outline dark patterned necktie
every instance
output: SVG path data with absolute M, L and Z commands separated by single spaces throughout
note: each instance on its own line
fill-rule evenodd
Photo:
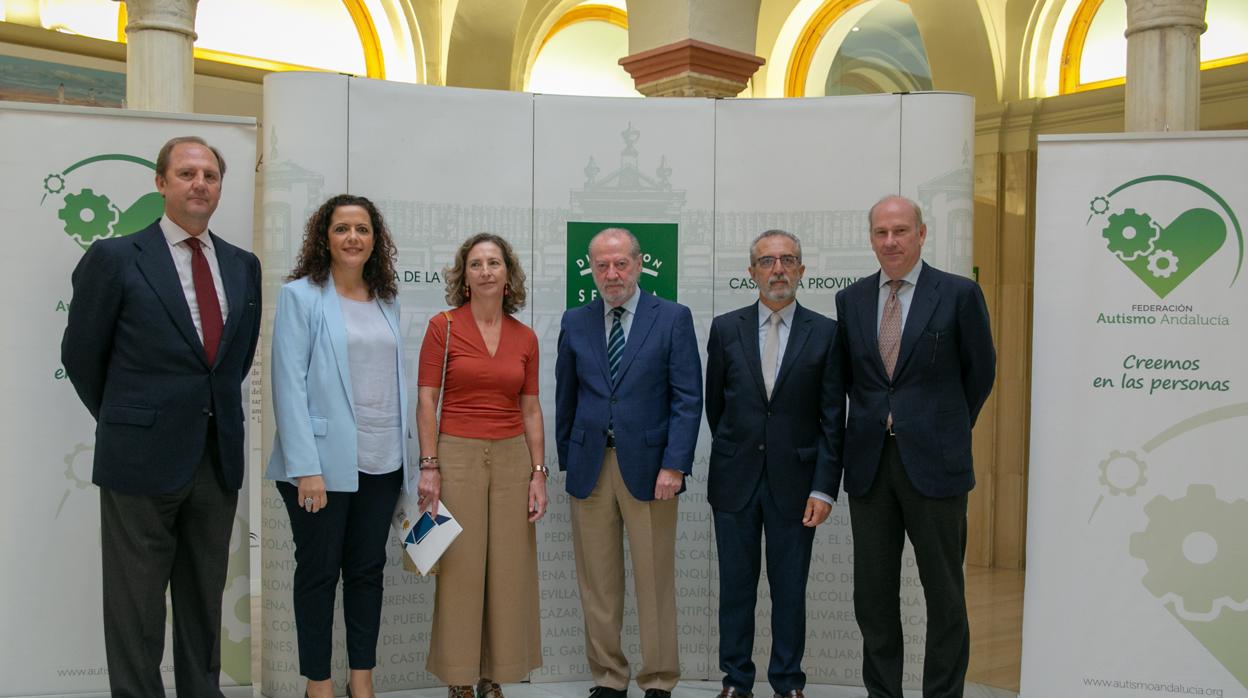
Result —
M 625 311 L 624 307 L 617 307 L 612 309 L 613 318 L 607 345 L 607 350 L 611 379 L 613 384 L 617 382 L 622 357 L 625 345 L 625 339 L 622 324 L 622 317 Z

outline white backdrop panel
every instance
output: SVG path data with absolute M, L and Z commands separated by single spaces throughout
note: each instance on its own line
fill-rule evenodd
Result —
M 973 148 L 974 101 L 965 94 L 949 93 L 920 93 L 901 95 L 901 153 L 899 193 L 920 203 L 928 230 L 922 256 L 926 261 L 946 271 L 968 276 L 972 273 Z
M 310 73 L 289 73 L 265 78 L 265 122 L 262 169 L 264 238 L 263 263 L 265 321 L 262 327 L 264 355 L 256 358 L 267 366 L 272 324 L 279 288 L 294 265 L 302 241 L 304 225 L 311 214 L 329 196 L 347 191 L 348 155 L 348 91 L 351 81 L 346 76 Z M 298 673 L 291 588 L 294 565 L 294 548 L 285 507 L 274 485 L 261 479 L 272 447 L 273 427 L 269 382 L 264 380 L 265 409 L 263 463 L 250 472 L 254 484 L 260 491 L 261 513 L 261 682 L 264 695 L 301 695 L 303 683 Z M 336 628 L 336 643 L 342 643 L 341 628 Z
M 583 241 L 568 243 L 568 221 L 589 222 L 625 224 L 641 237 L 648 279 L 674 284 L 679 302 L 691 308 L 701 348 L 711 319 L 710 267 L 714 142 L 712 102 L 705 100 L 639 100 L 541 96 L 535 96 L 534 210 L 537 265 L 533 274 L 535 322 L 543 352 L 542 394 L 552 461 L 554 456 L 554 364 L 560 316 L 569 303 L 566 291 L 583 269 L 575 264 L 587 254 Z M 561 474 L 552 481 L 552 512 L 538 534 L 542 568 L 544 646 L 551 654 L 533 680 L 561 681 L 591 678 L 584 657 L 583 621 L 576 589 L 568 501 Z M 710 515 L 705 500 L 707 439 L 700 439 L 695 457 L 694 476 L 686 480 L 688 489 L 681 497 L 677 538 L 677 623 L 684 676 L 692 679 L 713 675 L 707 581 L 711 572 Z M 623 649 L 635 664 L 641 660 L 631 575 L 627 581 Z M 642 229 L 632 224 L 676 224 L 676 230 L 665 229 L 652 234 L 678 236 L 677 260 L 664 259 Z
M 1028 539 L 1022 679 L 1022 696 L 1103 696 L 1113 689 L 1129 689 L 1133 695 L 1248 695 L 1248 550 L 1243 533 L 1248 516 L 1248 481 L 1243 470 L 1244 431 L 1248 414 L 1248 370 L 1243 361 L 1248 302 L 1243 272 L 1243 222 L 1248 216 L 1248 188 L 1240 165 L 1248 156 L 1248 132 L 1160 137 L 1087 136 L 1043 139 L 1039 147 Z
M 712 315 L 744 305 L 756 292 L 732 282 L 745 274 L 748 240 L 768 227 L 784 227 L 806 237 L 807 284 L 802 302 L 830 315 L 835 291 L 876 267 L 866 237 L 866 210 L 879 196 L 902 188 L 901 98 L 894 96 L 774 101 L 634 100 L 556 97 L 422 87 L 358 80 L 345 89 L 339 76 L 273 76 L 266 85 L 266 118 L 274 143 L 266 168 L 280 169 L 285 194 L 265 197 L 290 215 L 266 215 L 266 238 L 279 248 L 266 258 L 266 274 L 285 276 L 301 234 L 302 221 L 326 196 L 345 188 L 378 201 L 400 248 L 399 268 L 412 379 L 427 317 L 444 307 L 441 272 L 461 240 L 480 229 L 501 233 L 515 245 L 529 275 L 529 305 L 519 316 L 534 328 L 542 348 L 542 396 L 547 419 L 547 461 L 554 464 L 553 365 L 559 318 L 565 308 L 593 298 L 584 265 L 584 237 L 603 223 L 626 223 L 642 233 L 646 284 L 668 289 L 693 310 L 701 350 Z M 678 599 L 684 679 L 719 678 L 714 616 L 717 568 L 705 495 L 708 438 L 704 427 L 688 492 L 682 498 L 678 548 Z M 530 677 L 537 682 L 588 678 L 563 475 L 551 478 L 552 507 L 539 529 L 544 665 Z M 848 517 L 843 503 L 820 533 L 810 597 L 812 641 L 807 663 L 813 681 L 855 683 L 860 643 L 852 617 Z M 265 510 L 265 694 L 298 695 L 293 623 L 289 613 L 290 537 L 280 502 L 273 496 Z M 410 580 L 393 568 L 387 574 L 387 604 L 378 676 L 380 689 L 435 684 L 423 671 L 433 584 Z M 969 108 L 952 102 L 929 110 L 936 125 L 926 135 L 962 138 Z M 905 600 L 908 639 L 922 641 L 921 598 L 915 574 L 908 574 Z M 634 661 L 639 653 L 631 598 L 623 643 Z M 959 157 L 918 159 L 941 174 L 958 169 Z M 305 115 L 313 109 L 331 115 L 312 126 Z M 920 667 L 909 655 L 912 686 Z M 760 655 L 768 641 L 760 623 Z
M 7 559 L 0 575 L 0 623 L 7 639 L 0 657 L 1 695 L 107 691 L 101 605 L 98 495 L 91 481 L 95 424 L 59 365 L 60 343 L 71 295 L 70 273 L 93 240 L 135 233 L 160 216 L 163 206 L 154 186 L 154 160 L 164 142 L 174 136 L 199 135 L 220 149 L 229 165 L 219 209 L 212 218 L 212 231 L 244 249 L 252 248 L 255 128 L 253 119 L 191 117 L 116 110 L 0 103 L 0 212 L 16 245 L 0 262 L 0 323 L 7 328 L 0 343 L 5 359 L 0 375 L 0 443 L 5 444 L 2 468 L 13 485 L 0 492 L 0 547 Z M 247 491 L 242 492 L 232 541 L 223 623 L 223 683 L 250 684 L 250 653 Z M 164 681 L 172 687 L 171 642 L 167 637 Z

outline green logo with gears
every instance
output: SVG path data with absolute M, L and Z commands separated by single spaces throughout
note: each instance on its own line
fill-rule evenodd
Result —
M 110 183 L 118 179 L 110 172 L 99 172 L 96 166 L 105 163 L 126 163 L 147 169 L 149 183 L 155 171 L 155 163 L 143 158 L 126 154 L 100 154 L 78 161 L 59 172 L 50 173 L 44 177 L 41 205 L 56 201 L 61 204 L 56 215 L 63 223 L 64 233 L 85 250 L 96 240 L 128 235 L 143 229 L 162 215 L 164 207 L 163 197 L 156 191 L 145 192 L 127 206 L 120 206 L 106 194 L 98 192 L 90 186 L 75 186 L 81 180 Z
M 1095 196 L 1090 203 L 1091 213 L 1087 222 L 1099 231 L 1109 252 L 1160 298 L 1164 298 L 1198 270 L 1222 248 L 1228 236 L 1228 229 L 1233 230 L 1238 246 L 1238 258 L 1231 284 L 1236 280 L 1243 263 L 1244 247 L 1243 232 L 1236 214 L 1219 194 L 1204 184 L 1186 177 L 1162 174 L 1137 178 L 1118 186 L 1103 196 Z M 1145 196 L 1156 196 L 1158 189 L 1142 186 L 1159 184 L 1185 196 L 1192 190 L 1200 193 L 1207 204 L 1183 211 L 1168 224 L 1164 225 L 1147 212 L 1131 207 L 1114 210 L 1114 196 L 1120 196 L 1119 201 L 1148 201 Z
M 1142 508 L 1147 517 L 1147 526 L 1129 535 L 1128 554 L 1144 563 L 1145 572 L 1140 582 L 1178 623 L 1242 684 L 1248 689 L 1248 535 L 1248 499 L 1222 499 L 1210 483 L 1189 483 L 1183 496 L 1151 495 Z M 1199 413 L 1168 427 L 1133 451 L 1114 450 L 1098 465 L 1099 482 L 1104 490 L 1091 511 L 1089 524 L 1106 498 L 1135 497 L 1149 484 L 1147 456 L 1178 437 L 1221 422 L 1248 418 L 1248 402 L 1224 406 Z

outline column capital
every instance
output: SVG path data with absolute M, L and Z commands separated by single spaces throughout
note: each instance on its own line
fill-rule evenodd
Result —
M 1193 28 L 1199 35 L 1207 29 L 1204 19 L 1206 10 L 1206 0 L 1125 0 L 1127 15 L 1127 28 L 1124 35 L 1128 38 L 1139 32 L 1157 29 L 1178 28 Z
M 156 30 L 183 34 L 193 41 L 198 38 L 194 29 L 198 0 L 125 0 L 127 15 L 126 31 L 128 36 L 131 32 L 147 30 Z
M 765 63 L 765 58 L 692 39 L 685 39 L 625 57 L 618 62 L 633 78 L 637 90 L 647 96 L 730 97 L 740 94 L 759 67 Z

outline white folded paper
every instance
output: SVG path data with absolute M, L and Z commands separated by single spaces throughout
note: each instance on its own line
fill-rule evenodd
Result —
M 437 508 L 438 513 L 434 517 L 429 510 L 421 512 L 417 503 L 417 494 L 413 492 L 400 498 L 392 523 L 404 548 L 404 553 L 421 575 L 427 575 L 448 547 L 462 531 L 462 527 L 443 503 L 439 500 Z

